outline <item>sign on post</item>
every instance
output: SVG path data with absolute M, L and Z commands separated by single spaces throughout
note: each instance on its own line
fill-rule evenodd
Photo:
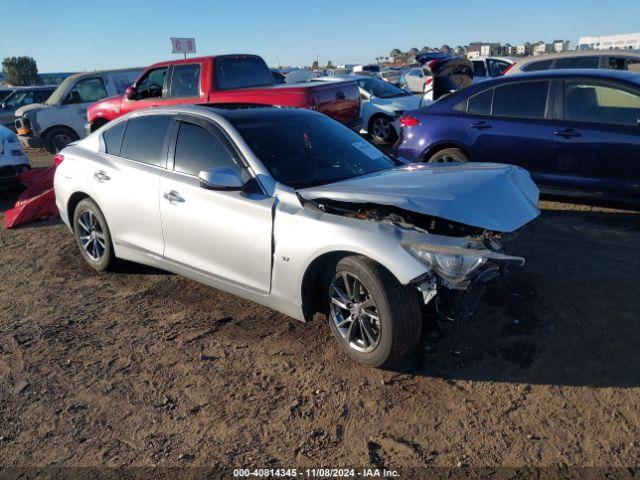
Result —
M 172 45 L 172 53 L 182 53 L 186 55 L 188 53 L 196 53 L 196 49 L 195 38 L 178 38 L 172 37 L 170 38 Z

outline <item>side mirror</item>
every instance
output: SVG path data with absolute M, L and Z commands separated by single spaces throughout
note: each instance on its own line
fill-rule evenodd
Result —
M 241 190 L 245 183 L 242 178 L 240 171 L 234 168 L 226 166 L 221 166 L 205 171 L 201 171 L 198 176 L 200 180 L 200 184 L 202 188 L 213 190 Z
M 125 90 L 125 94 L 124 95 L 127 100 L 133 100 L 135 99 L 137 95 L 137 91 L 135 87 L 134 86 L 130 86 Z

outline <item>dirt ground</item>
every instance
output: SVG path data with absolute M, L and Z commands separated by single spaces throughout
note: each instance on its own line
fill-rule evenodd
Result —
M 181 277 L 135 265 L 124 266 L 117 273 L 97 274 L 85 265 L 68 230 L 58 221 L 39 222 L 16 230 L 0 231 L 0 465 L 129 466 L 332 467 L 577 466 L 640 467 L 640 214 L 543 201 L 544 212 L 530 231 L 517 239 L 512 249 L 528 261 L 507 280 L 490 288 L 475 318 L 462 325 L 442 325 L 443 336 L 423 341 L 420 352 L 395 371 L 381 371 L 357 365 L 338 349 L 322 316 L 307 324 Z M 51 156 L 30 150 L 33 165 L 50 165 Z M 5 197 L 0 210 L 4 211 L 11 200 Z

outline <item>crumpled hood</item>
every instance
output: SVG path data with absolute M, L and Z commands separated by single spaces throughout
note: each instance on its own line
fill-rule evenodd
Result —
M 366 203 L 392 206 L 480 228 L 501 232 L 513 232 L 541 214 L 537 207 L 539 191 L 526 170 L 516 166 L 488 163 L 466 163 L 461 164 L 426 165 L 413 164 L 327 185 L 297 190 L 299 194 L 307 200 L 324 199 L 355 203 Z

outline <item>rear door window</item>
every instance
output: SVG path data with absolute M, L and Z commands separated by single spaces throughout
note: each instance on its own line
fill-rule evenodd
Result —
M 170 97 L 198 97 L 200 94 L 200 78 L 201 69 L 200 64 L 192 64 L 190 65 L 178 65 L 174 66 L 173 71 L 170 92 Z
M 585 57 L 571 57 L 556 59 L 554 67 L 556 69 L 595 69 L 599 68 L 600 62 L 600 56 L 587 56 Z
M 640 93 L 624 89 L 617 86 L 585 81 L 570 80 L 565 82 L 564 109 L 564 116 L 566 120 L 623 125 L 637 127 L 640 116 Z
M 119 156 L 124 132 L 125 132 L 127 121 L 123 121 L 116 124 L 110 128 L 106 130 L 103 134 L 103 139 L 105 146 L 105 153 L 112 155 Z
M 467 107 L 466 111 L 468 114 L 485 115 L 490 115 L 491 113 L 493 97 L 494 93 L 494 89 L 489 89 L 489 90 L 479 93 L 469 98 L 467 102 Z
M 215 135 L 207 129 L 201 126 L 181 121 L 176 143 L 174 162 L 174 170 L 183 173 L 196 176 L 202 171 L 206 171 L 221 166 L 237 166 L 236 162 L 227 141 L 220 135 Z
M 627 59 L 623 57 L 609 57 L 608 62 L 608 68 L 614 70 L 627 70 Z
M 164 167 L 166 163 L 167 144 L 166 143 L 167 132 L 172 119 L 170 115 L 146 115 L 144 116 L 131 118 L 128 120 L 120 151 L 120 156 L 133 160 L 151 165 L 160 166 Z
M 496 87 L 493 99 L 493 115 L 502 116 L 530 118 L 545 118 L 547 99 L 550 81 L 537 81 L 535 82 L 522 82 Z
M 543 61 L 539 61 L 530 63 L 524 66 L 523 66 L 521 70 L 527 72 L 547 70 L 551 68 L 552 62 L 552 60 L 545 60 Z

